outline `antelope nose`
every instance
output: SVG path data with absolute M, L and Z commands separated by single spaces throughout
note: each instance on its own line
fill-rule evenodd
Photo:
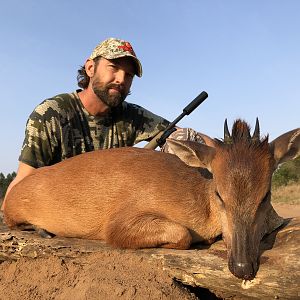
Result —
M 239 277 L 240 278 L 247 280 L 253 279 L 255 275 L 255 273 L 254 268 L 252 263 L 248 263 L 238 262 L 234 264 L 234 272 L 235 276 Z

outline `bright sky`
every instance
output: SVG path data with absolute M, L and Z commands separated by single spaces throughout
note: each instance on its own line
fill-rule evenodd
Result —
M 0 151 L 0 172 L 6 173 L 17 170 L 18 158 L 23 139 L 26 120 L 36 105 L 46 98 L 62 93 L 74 91 L 77 87 L 76 77 L 78 67 L 83 64 L 95 46 L 101 41 L 109 37 L 117 37 L 130 41 L 143 65 L 144 77 L 133 80 L 132 93 L 126 101 L 138 104 L 172 121 L 181 113 L 183 108 L 204 89 L 209 95 L 208 99 L 189 116 L 185 117 L 178 125 L 182 127 L 190 127 L 214 137 L 222 138 L 224 118 L 228 118 L 229 127 L 235 118 L 240 117 L 248 121 L 254 128 L 255 118 L 259 116 L 262 134 L 269 133 L 271 140 L 283 133 L 300 126 L 300 17 L 300 0 L 253 0 L 249 1 L 231 0 L 150 0 L 102 1 L 56 0 L 12 0 L 8 1 L 0 0 L 0 77 L 2 97 L 0 115 L 1 144 Z

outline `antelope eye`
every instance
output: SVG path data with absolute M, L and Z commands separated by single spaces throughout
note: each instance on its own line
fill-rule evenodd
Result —
M 223 200 L 218 191 L 215 191 L 217 201 L 223 206 L 225 205 Z

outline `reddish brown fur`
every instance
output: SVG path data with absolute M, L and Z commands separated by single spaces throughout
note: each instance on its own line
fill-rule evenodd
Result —
M 6 223 L 11 227 L 24 222 L 34 224 L 47 230 L 57 235 L 109 240 L 114 245 L 124 247 L 139 247 L 140 239 L 131 242 L 124 241 L 124 232 L 138 220 L 147 223 L 149 213 L 155 217 L 161 217 L 170 219 L 201 233 L 194 241 L 208 239 L 222 232 L 220 226 L 207 226 L 211 221 L 209 197 L 209 184 L 196 169 L 186 166 L 174 155 L 136 148 L 123 148 L 119 149 L 96 151 L 72 158 L 50 167 L 37 169 L 35 173 L 16 185 L 8 196 L 5 211 Z M 185 216 L 190 215 L 191 209 L 196 216 L 190 220 Z M 195 207 L 197 198 L 201 198 L 201 202 Z M 195 181 L 201 182 L 200 186 L 195 186 Z M 148 230 L 151 237 L 152 225 Z M 125 220 L 124 228 L 119 228 Z M 174 231 L 178 231 L 178 225 L 174 227 Z M 111 230 L 118 227 L 117 231 Z M 155 246 L 160 244 L 155 241 Z M 162 245 L 168 242 L 162 241 Z

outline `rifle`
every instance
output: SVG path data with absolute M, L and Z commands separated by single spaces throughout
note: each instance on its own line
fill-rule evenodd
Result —
M 188 115 L 200 105 L 208 96 L 208 94 L 204 91 L 202 91 L 199 95 L 184 108 L 183 111 L 174 121 L 169 124 L 167 128 L 163 131 L 158 133 L 149 143 L 144 146 L 144 148 L 149 149 L 154 149 L 158 146 L 161 146 L 160 147 L 165 143 L 167 138 L 175 131 L 176 131 L 175 125 L 186 115 Z

